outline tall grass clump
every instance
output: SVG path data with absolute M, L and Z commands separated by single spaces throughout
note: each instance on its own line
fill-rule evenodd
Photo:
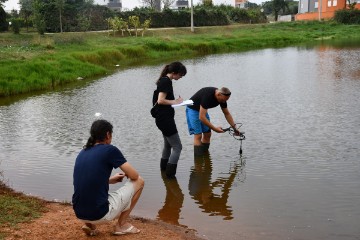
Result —
M 55 45 L 54 39 L 46 37 L 42 35 L 36 35 L 38 36 L 34 36 L 34 38 L 32 40 L 32 45 L 35 46 L 39 46 L 44 47 L 48 49 L 53 49 Z
M 0 65 L 0 72 L 1 76 L 0 83 L 0 96 L 5 96 L 34 91 L 38 90 L 53 89 L 57 86 L 60 86 L 70 82 L 74 81 L 79 77 L 83 78 L 96 76 L 97 75 L 101 75 L 106 73 L 106 69 L 102 67 L 75 59 L 71 57 L 62 57 L 54 56 L 52 57 L 43 57 L 34 59 L 30 62 L 26 61 L 18 62 L 20 61 L 12 61 L 5 65 Z
M 144 47 L 142 46 L 136 46 L 132 47 L 120 48 L 119 49 L 126 57 L 135 59 L 138 58 L 146 58 L 148 56 Z
M 152 50 L 157 51 L 176 51 L 181 49 L 181 46 L 178 44 L 171 42 L 167 42 L 151 41 L 147 41 L 145 44 L 146 47 Z
M 72 54 L 73 57 L 80 60 L 84 62 L 92 63 L 93 64 L 107 67 L 108 66 L 112 66 L 116 64 L 125 59 L 125 55 L 123 53 L 116 49 L 112 50 L 100 50 L 93 52 L 79 52 Z
M 58 45 L 79 44 L 86 44 L 86 40 L 85 39 L 84 34 L 69 34 L 63 33 L 65 34 L 57 34 L 53 36 L 54 43 Z
M 197 52 L 198 55 L 204 55 L 212 53 L 216 53 L 220 50 L 219 49 L 220 42 L 216 43 L 210 42 L 202 42 L 200 43 L 195 43 L 189 46 L 193 49 L 193 50 Z

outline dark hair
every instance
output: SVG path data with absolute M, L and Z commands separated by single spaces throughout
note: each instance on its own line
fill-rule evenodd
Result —
M 180 75 L 185 76 L 187 72 L 186 67 L 180 62 L 173 62 L 167 65 L 166 65 L 162 71 L 160 76 L 156 83 L 157 85 L 159 81 L 162 77 L 164 77 L 169 73 L 182 74 Z
M 225 87 L 223 87 L 219 89 L 220 93 L 225 96 L 230 96 L 231 95 L 231 91 L 227 88 Z
M 105 120 L 101 119 L 93 122 L 90 131 L 90 136 L 86 144 L 83 148 L 86 149 L 88 149 L 94 146 L 97 141 L 104 141 L 108 132 L 112 133 L 113 129 L 113 127 L 111 123 Z

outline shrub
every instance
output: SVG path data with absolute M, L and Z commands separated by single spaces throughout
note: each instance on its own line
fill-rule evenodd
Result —
M 15 34 L 19 34 L 20 32 L 20 27 L 22 24 L 22 20 L 18 18 L 15 18 L 11 20 L 11 24 L 12 22 L 11 26 L 12 30 Z
M 190 27 L 190 10 L 188 9 L 175 11 L 169 9 L 165 9 L 161 12 L 156 12 L 149 10 L 145 8 L 139 9 L 137 8 L 132 11 L 126 12 L 122 12 L 118 13 L 119 18 L 127 19 L 133 15 L 138 16 L 141 22 L 143 22 L 148 19 L 151 19 L 151 27 L 157 28 L 164 27 Z M 228 17 L 225 12 L 220 9 L 212 8 L 207 9 L 205 8 L 194 8 L 194 22 L 195 26 L 207 26 L 222 25 L 226 25 L 230 24 Z
M 234 21 L 232 22 L 243 23 L 248 23 L 250 21 L 250 17 L 247 10 L 238 8 L 235 8 L 231 10 L 229 14 L 230 14 L 230 20 Z
M 340 23 L 347 24 L 360 24 L 360 10 L 358 9 L 343 9 L 335 12 L 334 20 Z

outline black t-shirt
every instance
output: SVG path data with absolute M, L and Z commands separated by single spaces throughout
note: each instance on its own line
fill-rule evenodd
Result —
M 193 95 L 190 99 L 193 100 L 194 104 L 189 106 L 188 107 L 194 110 L 200 111 L 200 104 L 204 109 L 208 109 L 213 108 L 219 105 L 220 104 L 221 108 L 227 108 L 227 102 L 223 103 L 219 103 L 215 97 L 215 91 L 218 89 L 214 87 L 206 87 L 201 89 Z
M 169 100 L 173 100 L 175 99 L 173 91 L 172 81 L 167 77 L 162 77 L 157 84 L 157 88 L 154 92 L 153 97 L 153 105 L 157 102 L 159 93 L 160 92 L 168 93 L 167 94 L 165 99 Z M 165 117 L 165 116 L 173 118 L 175 113 L 174 109 L 170 106 L 172 105 L 161 105 L 157 104 L 157 106 L 159 109 L 159 116 Z

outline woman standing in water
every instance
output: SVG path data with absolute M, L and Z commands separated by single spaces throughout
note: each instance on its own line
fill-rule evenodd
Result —
M 153 95 L 153 105 L 152 114 L 155 119 L 156 125 L 163 135 L 164 143 L 160 165 L 161 171 L 165 171 L 168 178 L 175 177 L 177 165 L 182 148 L 180 137 L 179 137 L 174 118 L 175 112 L 171 105 L 180 103 L 184 100 L 179 96 L 176 100 L 175 98 L 172 84 L 172 80 L 178 80 L 187 74 L 186 66 L 179 62 L 174 62 L 165 66 L 159 78 L 156 83 L 157 87 Z

